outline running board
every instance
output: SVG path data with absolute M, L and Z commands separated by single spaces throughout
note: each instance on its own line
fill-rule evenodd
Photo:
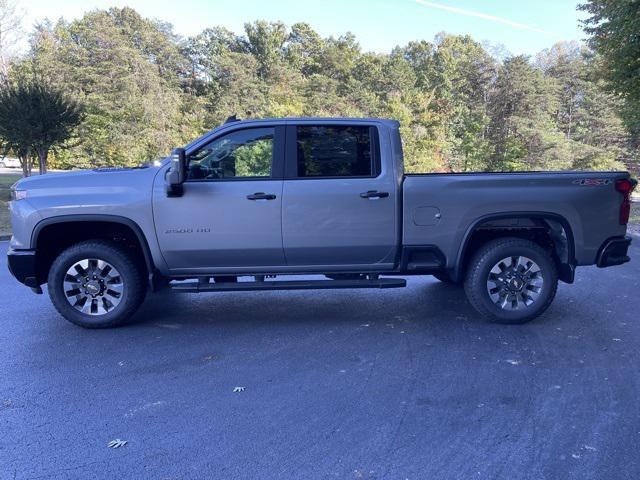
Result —
M 186 282 L 169 285 L 171 289 L 177 292 L 189 293 L 206 292 L 222 292 L 280 290 L 297 290 L 330 289 L 387 288 L 400 288 L 406 286 L 406 280 L 393 278 L 381 278 L 377 279 L 339 280 L 288 281 L 257 281 L 226 283 L 210 283 Z

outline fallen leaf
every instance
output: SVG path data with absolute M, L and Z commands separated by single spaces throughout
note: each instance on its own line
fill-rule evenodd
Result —
M 108 447 L 116 449 L 117 448 L 123 447 L 129 443 L 125 440 L 118 439 L 114 439 L 108 443 Z

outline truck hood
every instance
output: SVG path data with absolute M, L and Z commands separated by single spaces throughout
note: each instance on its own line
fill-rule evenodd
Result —
M 44 175 L 35 175 L 21 179 L 14 185 L 15 189 L 32 191 L 39 190 L 56 190 L 69 188 L 73 189 L 93 187 L 124 187 L 137 185 L 142 186 L 140 182 L 144 183 L 145 178 L 152 179 L 158 171 L 159 166 L 146 166 L 144 167 L 122 168 L 99 168 L 88 170 L 77 170 L 66 172 L 55 172 Z
M 90 206 L 100 209 L 107 203 L 125 204 L 141 197 L 150 198 L 154 178 L 163 166 L 151 166 L 140 168 L 128 168 L 83 170 L 34 176 L 22 179 L 15 184 L 14 189 L 26 191 L 26 200 L 37 209 L 41 209 L 56 205 L 59 212 L 61 209 L 70 210 L 75 206 Z

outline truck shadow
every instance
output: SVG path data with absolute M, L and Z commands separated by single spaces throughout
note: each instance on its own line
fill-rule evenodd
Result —
M 467 302 L 463 288 L 425 279 L 411 279 L 407 288 L 380 290 L 288 291 L 272 292 L 245 292 L 190 294 L 166 293 L 150 295 L 129 325 L 146 326 L 158 324 L 182 327 L 198 325 L 221 325 L 244 324 L 248 326 L 263 324 L 273 324 L 338 325 L 354 323 L 365 324 L 375 322 L 399 322 L 419 324 L 434 322 L 441 324 L 459 323 L 465 321 L 484 323 Z

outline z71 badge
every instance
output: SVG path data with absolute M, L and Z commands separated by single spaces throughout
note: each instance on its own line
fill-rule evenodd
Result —
M 583 186 L 600 186 L 607 185 L 612 183 L 612 180 L 608 179 L 577 179 L 571 183 Z

